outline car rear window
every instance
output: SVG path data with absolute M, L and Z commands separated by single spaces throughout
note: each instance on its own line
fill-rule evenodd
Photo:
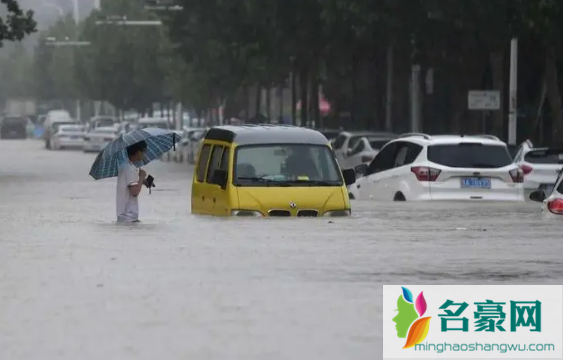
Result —
M 116 131 L 112 130 L 107 130 L 103 129 L 105 130 L 96 130 L 95 133 L 102 134 L 108 134 L 108 135 L 112 134 L 116 134 Z
M 533 150 L 527 153 L 524 157 L 524 161 L 535 164 L 559 164 L 563 163 L 563 149 L 548 149 L 546 150 Z
M 498 168 L 506 166 L 512 163 L 513 161 L 505 145 L 487 145 L 480 143 L 461 143 L 459 144 L 448 144 L 432 145 L 428 147 L 428 160 L 437 164 L 457 168 Z
M 79 132 L 84 131 L 84 127 L 82 126 L 61 126 L 60 129 L 61 131 L 66 132 Z

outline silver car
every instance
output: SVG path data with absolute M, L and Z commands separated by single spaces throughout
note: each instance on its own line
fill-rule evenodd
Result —
M 107 145 L 109 143 L 114 140 L 118 137 L 118 131 L 115 127 L 111 126 L 109 127 L 101 127 L 94 129 L 87 133 L 84 138 L 83 147 L 84 152 L 99 152 L 103 150 Z

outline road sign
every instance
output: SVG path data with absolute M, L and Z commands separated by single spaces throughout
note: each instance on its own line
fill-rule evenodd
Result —
M 468 110 L 500 110 L 500 91 L 468 91 Z

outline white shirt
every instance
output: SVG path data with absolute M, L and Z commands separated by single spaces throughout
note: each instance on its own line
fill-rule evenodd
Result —
M 117 222 L 132 222 L 137 221 L 139 216 L 138 201 L 138 197 L 134 197 L 131 193 L 129 187 L 131 186 L 138 185 L 139 177 L 138 169 L 130 162 L 126 162 L 119 168 L 117 181 L 116 198 Z

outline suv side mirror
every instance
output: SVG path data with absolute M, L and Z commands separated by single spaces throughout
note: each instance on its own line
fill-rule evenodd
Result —
M 226 189 L 226 188 L 228 177 L 227 171 L 218 169 L 213 171 L 210 182 L 212 184 L 219 185 L 222 189 Z
M 356 181 L 356 173 L 354 169 L 346 169 L 342 171 L 342 172 L 346 186 L 348 186 L 354 184 Z
M 529 196 L 529 199 L 536 202 L 542 202 L 546 199 L 546 195 L 544 191 L 542 190 L 535 190 L 537 191 L 533 191 Z
M 360 175 L 364 175 L 366 174 L 368 169 L 368 165 L 366 164 L 360 164 L 355 167 L 355 172 Z

